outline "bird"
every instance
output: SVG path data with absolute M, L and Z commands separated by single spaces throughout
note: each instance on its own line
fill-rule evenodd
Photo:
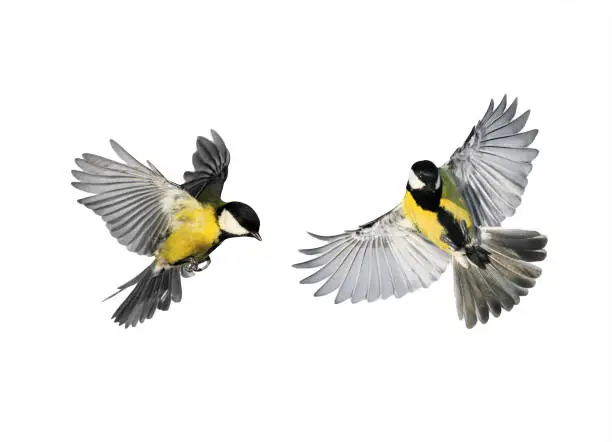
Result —
M 520 204 L 534 160 L 539 152 L 530 146 L 538 134 L 537 129 L 522 132 L 530 115 L 529 109 L 515 119 L 518 103 L 517 98 L 508 106 L 505 94 L 498 106 L 491 100 L 485 114 L 473 127 L 465 141 L 440 168 L 428 160 L 416 161 L 410 168 L 403 200 L 388 212 L 356 229 L 329 236 L 308 233 L 325 244 L 318 247 L 300 250 L 303 254 L 313 256 L 310 260 L 293 265 L 298 269 L 318 269 L 300 282 L 304 284 L 323 283 L 313 295 L 322 296 L 337 291 L 335 302 L 388 299 L 392 296 L 399 298 L 422 287 L 427 287 L 439 278 L 451 261 L 454 275 L 454 292 L 458 317 L 469 329 L 480 323 L 487 323 L 490 316 L 499 317 L 503 309 L 509 312 L 534 285 L 542 270 L 532 262 L 545 260 L 547 237 L 534 230 L 508 229 L 500 227 L 503 220 L 513 215 Z
M 137 160 L 115 141 L 110 140 L 111 147 L 122 162 L 87 153 L 74 160 L 80 170 L 71 171 L 77 181 L 71 183 L 75 188 L 93 194 L 77 201 L 102 217 L 112 236 L 132 252 L 153 257 L 152 263 L 132 279 L 118 287 L 118 291 L 104 300 L 112 298 L 124 290 L 135 286 L 112 316 L 115 322 L 128 328 L 153 317 L 156 310 L 167 311 L 172 302 L 180 302 L 182 298 L 181 278 L 193 276 L 211 264 L 210 254 L 228 238 L 251 237 L 261 241 L 259 216 L 249 205 L 238 201 L 224 202 L 221 195 L 228 173 L 230 154 L 224 142 L 217 132 L 211 130 L 212 140 L 202 137 L 197 137 L 196 150 L 192 157 L 194 170 L 184 172 L 184 183 L 180 185 L 170 181 L 148 160 L 146 166 Z

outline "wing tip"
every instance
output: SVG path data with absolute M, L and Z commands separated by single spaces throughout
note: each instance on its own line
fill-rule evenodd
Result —
M 307 231 L 306 233 L 316 239 L 327 242 L 331 241 L 337 238 L 343 234 L 337 235 L 323 235 L 312 233 L 314 232 Z
M 470 320 L 466 314 L 465 319 L 465 324 L 467 329 L 473 329 L 477 323 L 478 322 L 475 318 L 475 320 Z
M 126 154 L 130 156 L 124 148 L 118 143 L 115 140 L 111 139 L 109 141 L 112 149 L 117 155 L 118 156 L 125 162 L 123 155 Z
M 518 97 L 515 97 L 508 108 L 510 109 L 511 108 L 517 108 L 518 106 Z
M 198 145 L 202 144 L 202 147 L 206 148 L 210 146 L 208 145 L 214 145 L 214 143 L 212 141 L 205 137 L 200 135 L 201 136 L 197 136 L 197 138 L 196 142 Z M 197 150 L 196 153 L 193 155 L 197 154 Z
M 74 187 L 79 190 L 90 193 L 96 193 L 89 190 L 87 190 L 86 185 L 87 184 L 80 181 L 74 181 L 70 184 Z
M 317 283 L 321 281 L 321 279 L 315 277 L 316 273 L 316 272 L 311 275 L 299 281 L 300 284 L 305 284 L 303 285 L 309 284 L 313 284 Z M 316 294 L 315 292 L 315 296 L 317 296 Z
M 527 143 L 522 147 L 528 148 L 535 140 L 539 133 L 539 129 L 532 129 L 521 133 L 524 134 L 527 138 Z M 536 150 L 536 149 L 531 148 L 531 149 Z
M 291 267 L 299 269 L 307 268 L 305 267 L 304 266 L 305 262 L 299 262 L 301 263 L 296 263 L 291 265 Z

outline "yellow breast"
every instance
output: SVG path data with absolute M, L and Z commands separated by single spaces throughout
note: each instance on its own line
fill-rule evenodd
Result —
M 441 240 L 446 233 L 446 229 L 441 225 L 435 212 L 424 210 L 418 205 L 409 191 L 407 191 L 404 198 L 404 213 L 407 218 L 411 220 L 418 230 L 429 240 L 441 249 L 449 253 L 452 253 L 450 246 Z M 467 209 L 466 203 L 456 185 L 452 175 L 447 171 L 440 169 L 440 175 L 442 182 L 442 193 L 439 206 L 452 215 L 454 219 L 459 222 L 464 221 L 468 229 L 472 229 L 473 225 L 472 217 Z
M 156 254 L 159 260 L 172 264 L 188 257 L 205 254 L 218 240 L 220 231 L 214 207 L 209 205 L 202 205 L 194 199 L 186 202 L 182 208 L 175 213 L 170 230 L 171 233 L 164 243 L 160 246 Z
M 415 201 L 411 193 L 407 191 L 404 198 L 404 213 L 407 218 L 411 220 L 416 227 L 428 240 L 441 249 L 447 252 L 451 252 L 450 247 L 444 242 L 441 239 L 445 232 L 445 230 L 438 220 L 436 213 L 422 209 Z
M 422 209 L 416 202 L 411 193 L 407 191 L 404 198 L 404 212 L 406 217 L 411 220 L 418 230 L 430 241 L 435 245 L 446 252 L 451 253 L 452 251 L 448 244 L 441 239 L 446 233 L 445 228 L 441 225 L 435 212 Z M 443 197 L 440 201 L 440 206 L 453 215 L 453 217 L 459 221 L 465 221 L 468 229 L 472 227 L 473 223 L 469 212 L 454 202 Z

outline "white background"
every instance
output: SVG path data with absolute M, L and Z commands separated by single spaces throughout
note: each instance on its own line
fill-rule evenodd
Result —
M 590 2 L 542 3 L 513 1 L 493 3 L 289 3 L 108 4 L 14 2 L 0 6 L 0 134 L 2 202 L 2 283 L 0 303 L 0 439 L 73 441 L 240 440 L 285 441 L 604 441 L 612 438 L 612 307 L 610 284 L 610 221 L 611 25 L 609 4 Z M 295 249 L 318 244 L 303 232 L 336 233 L 372 219 L 400 202 L 411 162 L 426 158 L 442 164 L 484 112 L 490 98 L 498 98 L 520 96 L 519 111 L 533 109 L 528 127 L 541 129 L 534 146 L 540 150 L 522 206 L 506 226 L 539 229 L 551 239 L 541 281 L 515 310 L 470 331 L 457 319 L 450 271 L 429 289 L 384 302 L 334 305 L 332 297 L 312 298 L 315 287 L 296 284 L 308 273 L 289 267 L 302 258 Z M 151 161 L 176 182 L 190 165 L 197 135 L 207 135 L 210 127 L 220 131 L 234 157 L 224 196 L 250 203 L 261 215 L 263 241 L 231 240 L 213 254 L 210 270 L 184 282 L 184 301 L 132 330 L 119 329 L 109 318 L 122 299 L 99 301 L 146 266 L 150 259 L 129 253 L 108 234 L 101 219 L 75 201 L 85 195 L 70 186 L 73 158 L 86 151 L 113 157 L 107 140 L 112 136 L 138 158 Z

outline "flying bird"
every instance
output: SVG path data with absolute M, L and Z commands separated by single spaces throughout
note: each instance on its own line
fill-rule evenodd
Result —
M 452 262 L 457 313 L 469 329 L 478 322 L 487 323 L 490 314 L 497 318 L 503 310 L 510 311 L 531 289 L 542 270 L 531 262 L 544 260 L 547 238 L 536 231 L 500 228 L 501 221 L 514 214 L 521 201 L 537 150 L 529 147 L 536 137 L 538 130 L 522 131 L 529 117 L 529 110 L 515 119 L 517 104 L 516 98 L 508 108 L 505 95 L 496 108 L 492 99 L 483 117 L 472 129 L 463 145 L 456 149 L 447 163 L 439 167 L 429 160 L 415 162 L 410 169 L 403 201 L 389 212 L 358 228 L 334 236 L 310 235 L 327 243 L 319 247 L 299 251 L 316 257 L 293 267 L 319 270 L 301 281 L 306 284 L 324 282 L 315 293 L 315 297 L 338 291 L 334 302 L 386 299 L 393 295 L 398 298 L 421 287 L 427 287 L 441 276 L 448 263 Z
M 228 174 L 230 155 L 222 139 L 215 131 L 211 131 L 212 141 L 203 137 L 197 137 L 197 148 L 192 158 L 194 170 L 184 173 L 185 184 L 178 185 L 166 179 L 154 165 L 147 161 L 147 166 L 141 163 L 114 141 L 110 141 L 111 146 L 122 162 L 87 153 L 74 161 L 81 170 L 72 170 L 77 181 L 71 184 L 78 189 L 94 195 L 77 200 L 103 218 L 112 236 L 132 252 L 153 257 L 153 262 L 134 278 L 120 286 L 110 298 L 130 287 L 135 286 L 111 318 L 128 328 L 153 317 L 156 309 L 168 310 L 172 301 L 180 303 L 182 296 L 181 277 L 190 277 L 208 267 L 211 261 L 210 254 L 226 239 L 236 237 L 251 237 L 261 240 L 259 232 L 260 221 L 255 211 L 243 202 L 224 202 L 221 198 L 222 189 Z

